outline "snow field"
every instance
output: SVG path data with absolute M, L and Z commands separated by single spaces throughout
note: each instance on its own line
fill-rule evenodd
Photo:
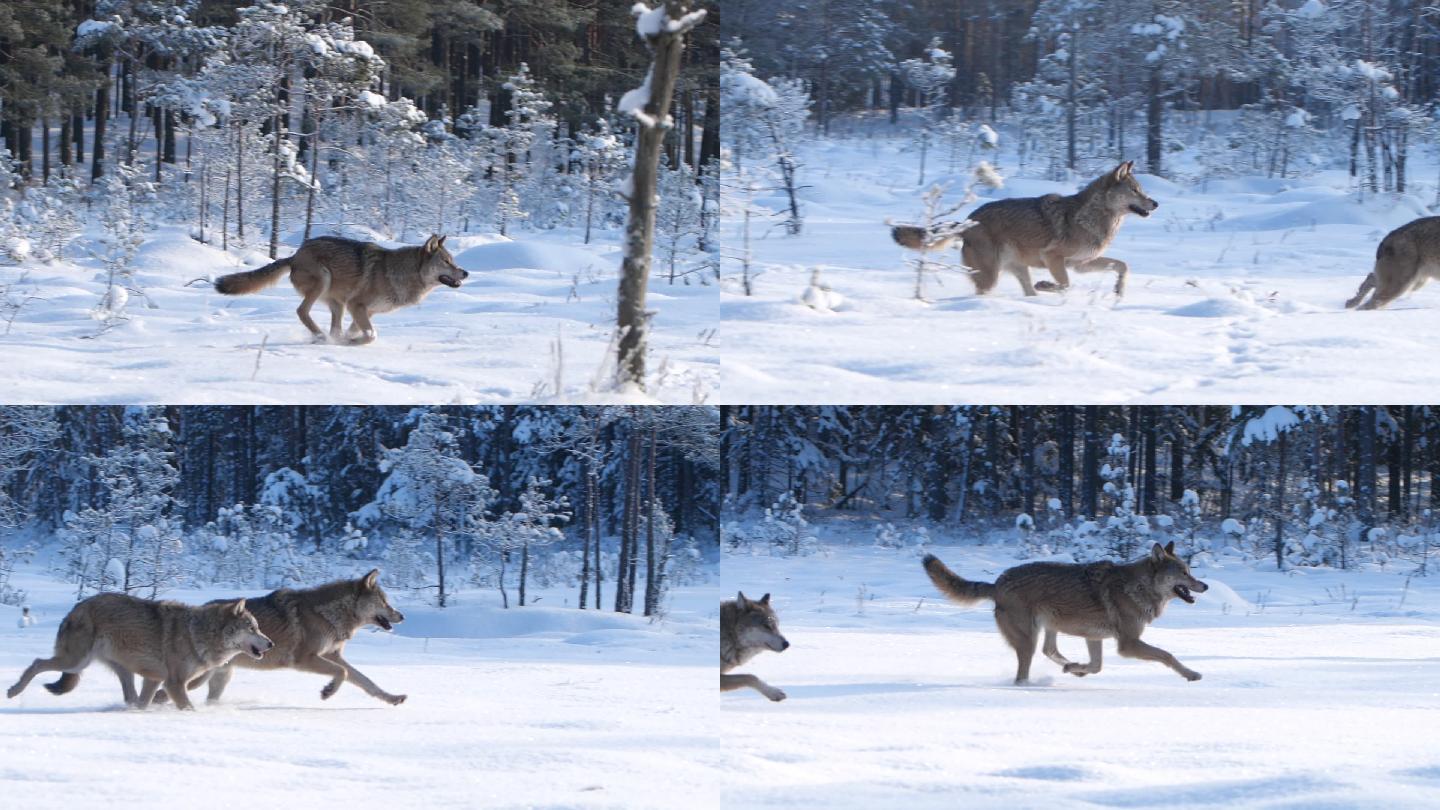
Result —
M 1440 368 L 1428 361 L 1425 348 L 1440 337 L 1434 290 L 1421 290 L 1378 312 L 1351 312 L 1342 307 L 1371 269 L 1379 240 L 1394 228 L 1428 213 L 1426 189 L 1411 196 L 1379 195 L 1358 204 L 1343 172 L 1329 171 L 1304 179 L 1231 178 L 1188 187 L 1144 174 L 1137 177 L 1160 206 L 1148 220 L 1128 215 L 1106 255 L 1126 261 L 1131 268 L 1126 295 L 1116 300 L 1113 273 L 1071 274 L 1071 289 L 1026 299 L 1012 275 L 1004 273 L 995 292 L 980 298 L 965 274 L 950 268 L 925 280 L 925 301 L 915 300 L 914 254 L 893 244 L 886 221 L 919 222 L 922 192 L 934 182 L 951 185 L 947 201 L 958 200 L 971 178 L 965 174 L 935 176 L 946 167 L 943 151 L 935 154 L 925 187 L 916 186 L 918 156 L 896 137 L 808 140 L 798 150 L 805 231 L 786 237 L 780 216 L 752 220 L 754 295 L 745 297 L 739 281 L 743 195 L 731 189 L 725 199 L 727 258 L 720 310 L 726 333 L 722 401 L 751 403 L 1110 402 L 1180 404 L 1280 401 L 1368 403 L 1423 401 L 1440 383 Z M 1015 156 L 1005 152 L 995 159 L 1007 183 L 978 200 L 1075 192 L 1092 174 L 1064 184 L 1017 176 Z M 755 206 L 779 213 L 785 204 L 782 193 L 762 190 Z M 817 307 L 812 278 L 818 269 L 821 285 L 841 300 Z M 958 261 L 952 253 L 934 259 Z
M 1213 587 L 1192 606 L 1176 600 L 1143 636 L 1205 676 L 1190 684 L 1161 664 L 1120 658 L 1106 641 L 1103 672 L 1080 679 L 1066 674 L 1037 651 L 1029 687 L 1013 687 L 1015 656 L 995 629 L 988 604 L 966 609 L 941 600 L 921 570 L 919 552 L 833 545 L 812 557 L 786 559 L 729 553 L 722 566 L 725 595 L 771 593 L 791 648 L 782 654 L 763 653 L 743 668 L 789 693 L 778 705 L 749 690 L 722 695 L 727 807 L 1139 807 L 1189 805 L 1235 807 L 1433 807 L 1440 799 L 1440 754 L 1433 731 L 1440 709 L 1440 586 L 1395 572 L 1272 571 L 1263 565 L 1229 560 L 1195 567 L 1195 574 Z M 929 547 L 961 576 L 990 581 L 1002 570 L 1025 561 L 1008 545 Z M 1061 635 L 1061 654 L 1084 661 L 1083 641 Z
M 347 659 L 382 687 L 409 697 L 402 706 L 390 707 L 348 684 L 327 702 L 318 696 L 325 677 L 290 671 L 238 671 L 221 703 L 183 714 L 168 706 L 139 711 L 124 709 L 116 679 L 102 666 L 91 666 L 74 693 L 57 698 L 43 689 L 44 675 L 19 697 L 0 705 L 0 781 L 6 806 L 38 808 L 109 806 L 194 807 L 197 800 L 215 808 L 302 805 L 308 807 L 666 807 L 683 795 L 688 806 L 715 807 L 720 788 L 713 672 L 717 592 L 710 586 L 676 591 L 667 620 L 656 625 L 641 617 L 573 609 L 574 593 L 538 591 L 543 605 L 501 611 L 492 592 L 463 592 L 455 607 L 443 610 L 395 600 L 407 619 L 391 634 L 362 629 L 346 649 Z M 74 592 L 41 576 L 16 577 L 30 592 L 38 626 L 17 629 L 18 608 L 0 607 L 0 668 L 11 683 L 35 656 L 48 655 L 59 621 L 69 609 Z M 234 594 L 223 589 L 171 595 L 190 602 Z
M 617 233 L 602 233 L 594 243 L 583 246 L 581 234 L 562 229 L 510 239 L 493 235 L 451 236 L 446 245 L 471 276 L 460 289 L 438 288 L 420 304 L 375 316 L 379 340 L 366 346 L 315 344 L 294 313 L 301 300 L 286 278 L 262 293 L 235 297 L 219 296 L 203 280 L 269 263 L 263 249 L 228 254 L 190 239 L 184 226 L 163 226 L 139 249 L 136 277 L 146 296 L 128 302 L 129 319 L 102 335 L 92 313 L 106 287 L 99 261 L 85 257 L 84 240 L 70 246 L 67 262 L 0 267 L 0 282 L 26 300 L 3 339 L 8 360 L 0 398 L 9 403 L 162 403 L 166 404 L 339 402 L 363 404 L 610 401 L 690 403 L 710 398 L 720 372 L 713 334 L 716 312 L 714 287 L 652 280 L 647 303 L 657 312 L 651 324 L 648 395 L 603 393 L 610 347 L 620 255 Z M 323 329 L 328 327 L 329 311 L 320 303 L 311 312 Z M 301 241 L 296 232 L 279 251 L 290 256 Z

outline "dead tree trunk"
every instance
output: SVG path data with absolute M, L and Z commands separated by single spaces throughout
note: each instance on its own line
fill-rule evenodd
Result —
M 658 165 L 665 134 L 671 125 L 669 111 L 680 64 L 685 34 L 705 17 L 705 11 L 689 12 L 689 0 L 666 0 L 663 16 L 648 27 L 646 38 L 655 55 L 645 85 L 635 92 L 645 96 L 642 108 L 629 110 L 640 123 L 631 182 L 617 314 L 618 352 L 615 382 L 618 387 L 631 385 L 644 390 L 646 337 L 649 314 L 646 310 L 646 295 L 653 244 Z

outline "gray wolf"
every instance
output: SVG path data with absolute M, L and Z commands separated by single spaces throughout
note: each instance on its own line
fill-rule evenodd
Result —
M 274 641 L 275 647 L 262 660 L 237 659 L 189 682 L 187 687 L 192 690 L 208 680 L 207 702 L 215 702 L 220 698 L 232 676 L 236 665 L 251 669 L 294 669 L 328 676 L 332 679 L 320 692 L 322 699 L 328 699 L 348 680 L 372 696 L 394 705 L 402 704 L 408 696 L 387 693 L 348 662 L 342 655 L 345 644 L 361 627 L 372 624 L 387 630 L 404 620 L 404 615 L 392 607 L 378 581 L 380 572 L 376 569 L 357 579 L 337 581 L 307 589 L 280 589 L 265 596 L 245 600 L 248 608 L 258 621 L 260 629 Z M 167 683 L 166 693 L 174 697 Z
M 757 600 L 747 599 L 741 591 L 735 599 L 721 602 L 720 658 L 721 662 L 720 691 L 730 691 L 747 687 L 757 690 L 772 701 L 782 701 L 787 696 L 784 692 L 749 674 L 725 674 L 766 650 L 781 652 L 791 646 L 779 630 L 777 616 L 770 603 L 770 593 Z
M 994 289 L 1002 269 L 1014 273 L 1028 297 L 1039 291 L 1058 291 L 1069 287 L 1068 269 L 1080 272 L 1113 271 L 1117 274 L 1115 293 L 1123 296 L 1129 266 L 1123 261 L 1100 255 L 1113 240 L 1126 213 L 1148 217 L 1159 205 L 1145 194 L 1133 173 L 1133 160 L 1097 178 L 1075 195 L 1004 199 L 984 204 L 967 217 L 976 224 L 963 230 L 945 224 L 927 231 L 919 226 L 894 226 L 891 237 L 901 246 L 918 250 L 942 249 L 961 239 L 962 259 L 971 272 L 979 295 Z M 1032 284 L 1030 274 L 1030 268 L 1047 268 L 1054 279 Z
M 937 588 L 954 602 L 966 605 L 985 600 L 994 600 L 996 624 L 1019 660 L 1015 684 L 1027 683 L 1039 631 L 1044 631 L 1043 653 L 1068 673 L 1081 677 L 1101 671 L 1102 639 L 1116 638 L 1121 656 L 1163 663 L 1190 681 L 1200 680 L 1201 675 L 1181 664 L 1172 654 L 1139 640 L 1146 626 L 1160 616 L 1170 599 L 1175 598 L 1194 604 L 1193 592 L 1206 592 L 1209 586 L 1190 575 L 1189 566 L 1175 555 L 1173 542 L 1164 547 L 1155 544 L 1148 555 L 1126 565 L 1105 561 L 1083 564 L 1041 562 L 1025 564 L 1003 571 L 994 584 L 964 580 L 931 554 L 924 557 L 924 569 Z M 1086 637 L 1090 660 L 1085 664 L 1070 662 L 1057 650 L 1057 633 Z
M 1377 250 L 1374 269 L 1362 282 L 1355 296 L 1346 302 L 1345 307 L 1368 310 L 1382 308 L 1401 296 L 1418 289 L 1431 279 L 1440 277 L 1440 217 L 1428 217 L 1415 220 L 1389 233 L 1381 242 Z M 1373 289 L 1373 293 L 1364 305 L 1360 304 Z
M 457 266 L 444 244 L 445 236 L 432 235 L 423 246 L 388 249 L 376 244 L 334 237 L 320 237 L 306 241 L 294 255 L 254 270 L 221 276 L 215 283 L 215 289 L 225 295 L 238 295 L 256 292 L 276 283 L 288 270 L 292 285 L 304 297 L 296 313 L 303 324 L 319 340 L 327 339 L 310 315 L 310 308 L 321 299 L 329 306 L 331 315 L 329 341 L 341 342 L 343 313 L 348 308 L 352 322 L 348 334 L 351 343 L 370 343 L 377 335 L 370 316 L 418 303 L 439 284 L 458 289 L 469 273 Z
M 102 593 L 78 603 L 60 624 L 53 657 L 36 659 L 6 693 L 11 699 L 21 693 L 38 673 L 61 670 L 61 678 L 45 687 L 57 696 L 77 687 L 81 672 L 96 659 L 105 663 L 118 675 L 126 704 L 146 709 L 162 682 L 167 689 L 176 689 L 178 709 L 193 709 L 180 686 L 243 654 L 257 661 L 275 645 L 262 632 L 243 599 L 192 606 L 170 601 L 151 601 L 116 593 Z M 132 678 L 136 672 L 144 678 L 142 692 L 137 697 Z

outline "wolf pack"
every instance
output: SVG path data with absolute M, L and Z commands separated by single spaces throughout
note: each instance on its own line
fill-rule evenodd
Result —
M 359 629 L 372 625 L 388 632 L 405 617 L 393 607 L 379 582 L 380 571 L 374 569 L 362 577 L 337 581 L 307 589 L 281 589 L 260 597 L 216 600 L 200 605 L 140 598 L 117 592 L 103 592 L 77 603 L 60 623 L 52 657 L 35 659 L 6 694 L 9 699 L 21 694 L 35 677 L 46 672 L 61 672 L 60 678 L 44 687 L 57 696 L 75 690 L 85 669 L 98 661 L 117 675 L 125 705 L 140 709 L 168 701 L 183 710 L 194 709 L 188 693 L 208 683 L 207 702 L 218 702 L 237 667 L 267 670 L 287 668 L 329 677 L 319 695 L 328 700 L 347 681 L 392 706 L 403 703 L 407 696 L 387 693 L 343 658 L 344 646 Z M 138 674 L 142 682 L 138 693 L 134 681 Z
M 1017 657 L 1016 686 L 1028 683 L 1036 647 L 1067 674 L 1083 677 L 1101 672 L 1103 640 L 1115 639 L 1120 656 L 1164 664 L 1190 682 L 1201 680 L 1201 674 L 1183 665 L 1172 653 L 1140 640 L 1144 629 L 1161 615 L 1172 598 L 1193 605 L 1195 593 L 1208 591 L 1208 584 L 1194 577 L 1172 542 L 1163 547 L 1156 543 L 1146 555 L 1127 563 L 1100 561 L 1085 563 L 1033 562 L 1007 569 L 992 583 L 968 580 L 955 573 L 933 554 L 923 557 L 923 570 L 937 590 L 951 601 L 966 606 L 992 601 L 996 626 Z M 784 701 L 786 693 L 753 675 L 731 672 L 764 651 L 784 652 L 791 643 L 780 631 L 779 620 L 768 592 L 758 600 L 747 598 L 741 590 L 735 599 L 722 601 L 720 637 L 721 692 L 751 688 L 773 701 Z M 1058 649 L 1059 634 L 1085 638 L 1089 660 L 1083 663 L 1068 660 Z
M 1129 269 L 1124 261 L 1102 255 L 1115 238 L 1125 217 L 1131 213 L 1146 218 L 1158 208 L 1158 202 L 1147 196 L 1134 173 L 1132 160 L 1097 178 L 1075 194 L 1003 199 L 984 204 L 958 222 L 892 226 L 892 239 L 904 248 L 929 252 L 958 246 L 979 295 L 993 291 L 1003 270 L 1015 276 L 1026 296 L 1065 290 L 1070 285 L 1068 272 L 1115 272 L 1115 296 L 1123 296 Z M 1353 297 L 1345 302 L 1346 309 L 1378 310 L 1440 276 L 1440 216 L 1419 218 L 1390 232 L 1378 245 L 1374 265 Z M 1031 268 L 1048 270 L 1052 280 L 1031 281 Z

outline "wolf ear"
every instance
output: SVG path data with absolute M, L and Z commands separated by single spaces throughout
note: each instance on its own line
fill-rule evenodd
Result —
M 440 235 L 437 243 L 437 247 L 443 247 L 447 237 L 444 235 Z
M 738 591 L 736 602 L 739 607 L 743 609 L 747 607 L 749 602 L 743 593 L 743 591 Z
M 233 615 L 240 616 L 244 614 L 246 610 L 246 600 L 242 598 L 234 603 L 231 608 Z
M 1113 177 L 1117 180 L 1124 179 L 1130 172 L 1134 162 L 1123 162 L 1113 171 Z
M 1165 549 L 1157 543 L 1152 546 L 1151 555 L 1156 562 L 1164 560 L 1166 555 Z
M 362 580 L 361 586 L 365 590 L 372 590 L 376 589 L 378 582 L 378 578 L 380 573 L 378 569 L 372 569 Z
M 1173 556 L 1175 546 L 1174 541 L 1170 541 L 1165 547 L 1165 552 L 1169 555 Z
M 427 254 L 433 254 L 438 248 L 440 243 L 441 237 L 433 234 L 425 243 L 422 250 Z
M 768 606 L 770 602 L 771 593 L 765 593 L 759 601 L 759 605 Z

